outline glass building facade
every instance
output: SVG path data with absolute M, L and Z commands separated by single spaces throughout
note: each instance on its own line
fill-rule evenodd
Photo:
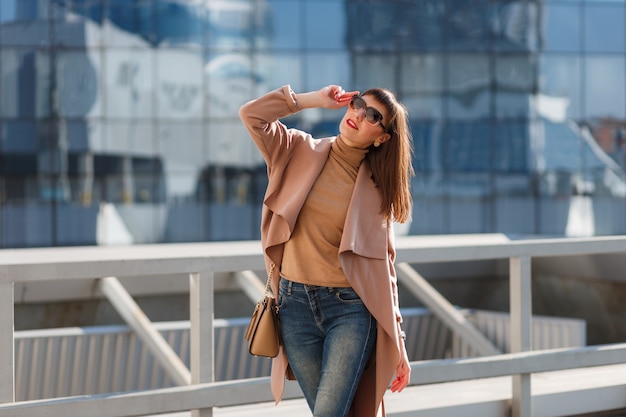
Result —
M 316 90 L 330 83 L 360 90 L 379 85 L 393 90 L 408 108 L 415 149 L 414 209 L 412 222 L 402 231 L 411 234 L 480 233 L 500 232 L 515 235 L 585 236 L 626 233 L 626 181 L 624 173 L 626 137 L 626 0 L 46 0 L 0 0 L 0 248 L 21 247 L 259 239 L 260 210 L 266 181 L 264 164 L 237 116 L 241 103 L 287 83 L 296 91 Z M 319 136 L 336 134 L 343 111 L 308 110 L 287 118 L 284 122 Z

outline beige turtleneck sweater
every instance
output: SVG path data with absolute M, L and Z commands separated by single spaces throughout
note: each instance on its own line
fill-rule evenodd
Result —
M 348 287 L 349 284 L 339 263 L 338 252 L 347 212 L 360 164 L 365 157 L 367 150 L 349 147 L 339 136 L 332 146 L 327 160 L 323 169 L 312 188 L 300 212 L 291 239 L 285 243 L 281 275 L 292 282 L 331 287 Z

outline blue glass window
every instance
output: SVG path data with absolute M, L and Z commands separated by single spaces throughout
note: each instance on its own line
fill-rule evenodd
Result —
M 105 116 L 128 119 L 147 118 L 154 116 L 154 105 L 153 105 L 155 89 L 154 72 L 154 51 L 147 48 L 111 48 L 104 50 L 104 59 L 105 67 L 103 72 L 100 76 L 100 83 L 103 87 L 105 98 Z
M 308 21 L 315 16 L 309 16 L 305 17 L 303 14 L 303 3 L 299 1 L 269 0 L 268 19 L 271 23 L 267 41 L 268 46 L 273 49 L 282 50 L 299 50 L 303 44 L 303 34 Z M 262 48 L 264 45 L 258 45 Z
M 314 90 L 331 83 L 341 85 L 347 90 L 352 89 L 351 80 L 351 74 L 350 55 L 344 51 L 339 51 L 335 52 L 313 52 L 305 54 L 303 57 L 305 64 L 306 90 Z
M 347 23 L 345 5 L 338 3 L 330 3 L 326 1 L 311 1 L 306 4 L 305 11 L 306 39 L 306 47 L 313 49 L 324 49 L 337 50 L 346 48 L 346 25 Z
M 546 4 L 543 12 L 545 21 L 543 26 L 544 40 L 543 49 L 550 51 L 579 51 L 581 48 L 582 35 L 581 28 L 581 6 L 577 4 Z
M 203 46 L 206 35 L 208 19 L 208 14 L 203 2 L 183 2 L 175 1 L 157 0 L 155 3 L 154 15 L 155 29 L 155 37 L 154 42 L 157 44 L 164 44 L 168 46 L 177 45 L 190 45 Z
M 50 88 L 51 71 L 50 56 L 46 51 L 38 51 L 27 49 L 21 49 L 3 48 L 0 54 L 0 65 L 2 76 L 0 80 L 0 89 L 2 96 L 0 111 L 3 117 L 14 118 L 41 118 L 50 116 L 51 96 L 52 92 Z
M 490 49 L 493 38 L 493 28 L 490 22 L 491 17 L 495 11 L 489 1 L 485 0 L 470 1 L 464 0 L 447 0 L 443 24 L 444 36 L 444 43 L 446 48 L 452 50 L 469 50 L 482 51 Z
M 465 172 L 485 172 L 490 170 L 491 166 L 491 126 L 486 120 L 474 120 L 466 122 L 448 122 L 444 128 L 443 139 L 445 144 L 444 149 L 444 156 L 445 166 L 448 171 Z
M 47 2 L 43 2 L 36 0 L 4 0 L 0 2 L 0 21 L 2 24 L 0 27 L 0 44 L 7 45 L 34 46 L 38 47 L 50 44 L 50 29 L 49 12 L 50 8 Z
M 499 122 L 494 126 L 493 155 L 493 169 L 498 172 L 515 173 L 520 173 L 529 172 L 530 168 L 528 163 L 529 141 L 530 134 L 527 121 L 512 121 L 510 122 Z
M 398 21 L 394 19 L 394 4 L 384 0 L 372 0 L 365 3 L 361 1 L 353 0 L 347 0 L 346 6 L 347 10 L 347 22 L 348 26 L 347 37 L 347 45 L 349 50 L 364 51 L 388 51 L 396 49 L 397 44 L 396 39 L 396 34 L 399 29 L 396 25 Z
M 168 119 L 181 119 L 200 118 L 203 113 L 205 101 L 204 86 L 204 56 L 200 50 L 180 48 L 171 49 L 163 47 L 157 51 L 155 63 L 157 67 L 155 91 L 157 98 L 157 117 Z
M 72 50 L 57 52 L 55 70 L 57 94 L 56 99 L 58 115 L 64 117 L 102 116 L 102 96 L 99 84 L 99 77 L 102 72 L 100 65 L 100 55 L 98 50 Z
M 135 0 L 131 2 L 127 0 L 109 0 L 104 5 L 105 8 L 104 13 L 108 23 L 104 28 L 104 43 L 108 46 L 129 46 L 129 44 L 137 42 L 135 38 L 142 39 L 145 43 L 155 44 L 157 40 L 157 36 L 155 28 L 155 12 L 153 0 Z
M 584 50 L 591 52 L 617 52 L 622 53 L 626 51 L 626 31 L 625 27 L 626 9 L 626 5 L 615 5 L 605 4 L 601 5 L 593 4 L 586 4 L 584 10 L 585 25 L 584 36 Z
M 440 50 L 443 45 L 445 14 L 445 3 L 432 1 L 424 2 L 416 2 L 412 0 L 402 0 L 396 3 L 394 19 L 395 19 L 395 28 L 394 42 L 396 42 L 401 50 L 420 51 L 427 51 Z
M 37 131 L 37 124 L 32 122 L 14 121 L 5 121 L 2 127 L 2 134 L 1 149 L 2 153 L 36 153 L 38 148 Z
M 624 91 L 626 91 L 626 64 L 623 56 L 613 55 L 587 55 L 584 59 L 584 94 L 585 116 L 591 118 L 613 117 L 623 120 L 626 118 L 626 99 Z
M 576 119 L 580 118 L 582 114 L 582 79 L 581 60 L 578 55 L 564 54 L 545 54 L 540 58 L 539 67 L 539 81 L 540 79 L 539 91 L 544 95 L 553 99 L 553 103 L 549 106 L 560 114 L 563 113 L 566 117 Z

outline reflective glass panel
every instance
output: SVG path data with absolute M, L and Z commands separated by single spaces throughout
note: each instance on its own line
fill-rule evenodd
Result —
M 364 90 L 373 87 L 380 87 L 387 88 L 393 91 L 397 91 L 396 84 L 397 79 L 396 74 L 396 67 L 398 64 L 398 55 L 393 55 L 368 53 L 370 54 L 354 54 L 352 58 L 354 67 L 354 89 L 359 90 Z
M 488 117 L 491 111 L 491 70 L 488 56 L 484 54 L 453 54 L 448 57 L 447 77 L 449 94 L 447 98 L 446 109 L 450 118 L 461 119 L 472 119 Z
M 444 2 L 416 2 L 413 0 L 400 0 L 395 7 L 395 37 L 394 41 L 400 49 L 414 51 L 418 50 L 423 51 L 441 50 L 443 44 L 443 30 L 445 19 L 444 15 L 445 7 Z M 354 29 L 358 31 L 358 25 Z
M 203 159 L 204 166 L 238 166 L 251 167 L 265 165 L 262 157 L 239 118 L 232 118 L 221 120 L 212 120 L 204 124 L 204 133 L 206 137 L 203 146 Z
M 38 148 L 37 131 L 37 126 L 34 122 L 16 121 L 5 121 L 2 125 L 2 137 L 0 149 L 2 153 L 6 152 L 11 154 L 20 153 L 26 153 L 35 154 Z M 11 163 L 11 158 L 9 158 L 2 163 L 9 164 L 5 166 L 6 172 L 14 171 L 19 168 Z
M 492 220 L 494 224 L 494 230 L 501 233 L 527 234 L 528 235 L 536 233 L 536 202 L 533 193 L 532 182 L 528 175 L 523 174 L 519 175 L 496 175 L 494 183 L 495 193 L 493 197 L 494 203 L 494 215 Z
M 159 154 L 156 147 L 155 134 L 156 125 L 151 120 L 126 120 L 106 119 L 104 129 L 105 134 L 104 141 L 104 150 L 108 153 L 127 154 L 138 155 L 144 157 L 157 157 Z M 88 136 L 91 140 L 94 137 L 91 129 Z
M 350 55 L 345 52 L 314 52 L 304 55 L 305 65 L 306 70 L 305 74 L 306 78 L 305 88 L 308 90 L 315 90 L 329 84 L 335 84 L 343 86 L 347 90 L 351 89 L 351 74 Z
M 154 6 L 155 36 L 154 43 L 168 46 L 181 45 L 190 46 L 188 45 L 203 46 L 206 34 L 208 19 L 208 14 L 204 2 L 188 1 L 157 1 Z
M 162 47 L 156 51 L 157 81 L 155 86 L 158 106 L 157 117 L 167 119 L 181 119 L 200 118 L 203 112 L 205 95 L 203 77 L 204 69 L 203 54 L 194 48 L 190 49 L 170 49 Z
M 535 90 L 536 80 L 536 65 L 534 55 L 528 54 L 519 55 L 517 54 L 498 55 L 495 59 L 495 65 L 496 87 L 495 102 L 496 117 L 500 119 L 509 118 L 522 118 L 529 117 L 530 110 L 529 103 L 529 98 Z
M 283 50 L 301 49 L 303 43 L 302 38 L 306 27 L 308 27 L 310 20 L 316 18 L 312 16 L 303 17 L 303 2 L 297 1 L 273 0 L 268 0 L 269 10 L 269 17 L 268 21 L 270 22 L 269 31 L 271 35 L 268 40 L 268 44 L 272 49 Z
M 469 2 L 465 0 L 449 0 L 446 2 L 445 17 L 445 24 L 443 24 L 444 36 L 444 44 L 447 49 L 454 50 L 485 50 L 490 48 L 493 40 L 493 29 L 489 19 L 495 11 L 487 0 L 482 0 Z
M 157 146 L 158 154 L 166 160 L 165 168 L 166 172 L 188 173 L 196 175 L 201 169 L 204 163 L 204 133 L 201 123 L 189 122 L 164 122 L 159 124 L 157 136 L 158 137 Z
M 484 233 L 490 230 L 492 216 L 490 204 L 484 204 L 491 193 L 490 179 L 488 174 L 484 173 L 453 173 L 448 176 L 448 197 L 446 201 L 448 214 L 448 221 L 446 233 Z
M 154 54 L 149 48 L 134 49 L 107 48 L 104 52 L 106 66 L 104 73 L 99 76 L 104 87 L 106 110 L 105 114 L 109 117 L 130 119 L 151 117 L 155 114 L 153 105 L 155 90 L 155 86 L 153 73 L 154 67 Z
M 445 166 L 448 171 L 465 172 L 481 172 L 488 171 L 491 167 L 491 126 L 484 120 L 474 120 L 476 121 L 448 122 L 444 128 L 443 138 L 444 144 L 443 150 L 444 154 Z
M 224 53 L 222 54 L 211 54 L 207 55 L 204 69 L 205 89 L 207 100 L 207 116 L 213 118 L 227 118 L 238 119 L 238 111 L 240 106 L 252 98 L 257 96 L 257 91 L 266 92 L 266 85 L 267 72 L 262 70 L 261 66 L 248 54 Z
M 108 46 L 127 46 L 144 45 L 148 43 L 154 44 L 157 39 L 155 29 L 155 17 L 153 4 L 153 0 L 135 0 L 131 2 L 124 0 L 110 0 L 104 3 L 104 13 L 106 17 L 106 21 L 104 25 L 104 44 Z
M 610 55 L 589 55 L 585 57 L 584 97 L 585 113 L 586 117 L 614 117 L 622 120 L 626 118 L 626 99 L 625 95 L 626 87 L 626 70 L 625 61 L 623 56 Z
M 407 107 L 412 118 L 439 119 L 443 117 L 444 70 L 443 72 L 445 57 L 441 54 L 405 54 L 401 56 L 400 90 L 402 93 L 402 101 Z
M 344 5 L 339 3 L 329 3 L 326 1 L 311 1 L 305 4 L 305 20 L 306 30 L 305 47 L 315 49 L 331 49 L 333 50 L 346 48 L 346 32 L 347 26 L 346 9 Z
M 276 88 L 286 84 L 290 84 L 293 90 L 297 92 L 302 92 L 305 90 L 304 83 L 304 71 L 303 69 L 304 61 L 299 53 L 276 53 L 274 54 L 267 54 L 259 55 L 255 60 L 256 65 L 266 81 L 263 85 L 268 87 L 268 90 Z M 260 91 L 261 94 L 268 91 Z
M 133 158 L 132 163 L 134 186 L 133 201 L 140 203 L 162 203 L 165 199 L 165 193 L 163 177 L 163 165 L 162 161 L 158 159 L 138 158 Z
M 0 111 L 2 116 L 6 118 L 21 118 L 48 117 L 50 113 L 51 101 L 51 72 L 50 57 L 47 52 L 24 49 L 3 48 L 0 52 L 0 89 L 2 93 Z
M 586 51 L 595 52 L 618 52 L 623 53 L 626 49 L 626 36 L 625 32 L 626 6 L 622 5 L 608 5 L 586 4 L 584 10 L 584 20 L 585 24 L 584 37 L 584 47 Z
M 90 150 L 89 145 L 89 141 L 90 133 L 89 129 L 90 125 L 88 120 L 80 118 L 80 119 L 65 120 L 63 123 L 64 134 L 67 142 L 66 145 L 69 152 L 87 152 Z
M 100 88 L 100 77 L 102 72 L 100 51 L 96 49 L 60 51 L 56 54 L 56 66 L 57 110 L 60 117 L 79 117 L 88 116 L 97 117 L 102 115 L 102 92 Z
M 249 48 L 253 46 L 264 48 L 268 47 L 273 37 L 273 29 L 274 25 L 272 8 L 264 1 L 234 0 L 227 1 L 210 1 L 206 4 L 208 16 L 208 34 L 208 45 L 213 48 L 226 49 L 234 49 Z
M 514 1 L 504 1 L 497 4 L 492 5 L 491 10 L 490 20 L 491 29 L 494 33 L 493 38 L 494 49 L 506 51 L 534 51 L 538 49 L 541 36 L 541 25 L 542 13 L 539 13 L 544 4 L 538 4 L 534 2 Z
M 444 56 L 440 54 L 406 54 L 401 56 L 401 88 L 404 94 L 430 95 L 439 94 L 444 91 L 443 76 L 444 60 Z
M 413 140 L 414 152 L 413 161 L 413 165 L 416 172 L 442 172 L 442 134 L 440 125 L 430 120 L 419 120 L 411 119 L 410 123 Z
M 2 0 L 0 3 L 0 22 L 9 22 L 35 20 L 44 20 L 57 14 L 61 8 L 61 5 L 55 4 L 51 4 L 51 2 L 38 0 Z M 65 0 L 58 1 L 62 4 L 66 1 Z
M 528 157 L 530 139 L 529 137 L 530 133 L 527 121 L 512 121 L 510 122 L 499 122 L 494 127 L 494 137 L 492 149 L 494 150 L 493 161 L 493 169 L 498 172 L 517 173 L 521 173 L 530 172 Z
M 100 118 L 89 118 L 85 119 L 79 119 L 79 123 L 87 123 L 87 129 L 86 127 L 87 134 L 86 138 L 90 150 L 95 153 L 101 152 L 108 153 L 106 136 L 108 131 L 106 123 Z
M 562 120 L 566 117 L 577 119 L 581 117 L 582 113 L 582 91 L 581 60 L 578 55 L 562 54 L 544 54 L 540 57 L 539 66 L 539 90 L 545 97 L 546 101 L 544 106 L 539 107 L 539 116 L 556 118 Z
M 511 90 L 528 94 L 532 92 L 536 84 L 536 63 L 535 56 L 530 54 L 503 54 L 495 57 L 495 74 L 497 85 L 499 89 Z
M 25 46 L 36 46 L 49 44 L 49 23 L 46 21 L 37 21 L 35 24 L 31 25 L 32 22 L 21 21 L 0 27 L 0 43 L 4 45 Z
M 52 41 L 55 45 L 75 47 L 92 47 L 99 46 L 101 42 L 103 25 L 102 12 L 102 2 L 98 1 L 90 1 L 60 1 L 62 5 L 56 6 L 57 10 L 52 21 L 53 29 L 52 34 L 53 36 Z
M 371 0 L 364 4 L 362 1 L 353 0 L 349 0 L 346 5 L 347 15 L 347 31 L 346 36 L 348 49 L 358 51 L 387 51 L 395 49 L 397 45 L 395 35 L 397 28 L 396 26 L 397 22 L 394 15 L 394 5 L 384 0 Z
M 492 95 L 495 102 L 494 108 L 495 112 L 495 116 L 498 120 L 513 119 L 527 118 L 531 115 L 529 95 L 528 93 L 521 93 L 513 91 L 499 90 Z
M 543 35 L 544 33 L 543 49 L 550 51 L 579 51 L 582 45 L 581 20 L 581 6 L 577 4 L 559 4 L 555 3 L 545 5 L 544 14 Z

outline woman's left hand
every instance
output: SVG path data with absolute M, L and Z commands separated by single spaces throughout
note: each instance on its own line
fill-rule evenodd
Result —
M 410 380 L 410 376 L 411 370 L 409 361 L 405 347 L 403 341 L 401 342 L 402 348 L 402 357 L 396 368 L 396 376 L 391 385 L 391 392 L 400 392 L 409 384 Z

